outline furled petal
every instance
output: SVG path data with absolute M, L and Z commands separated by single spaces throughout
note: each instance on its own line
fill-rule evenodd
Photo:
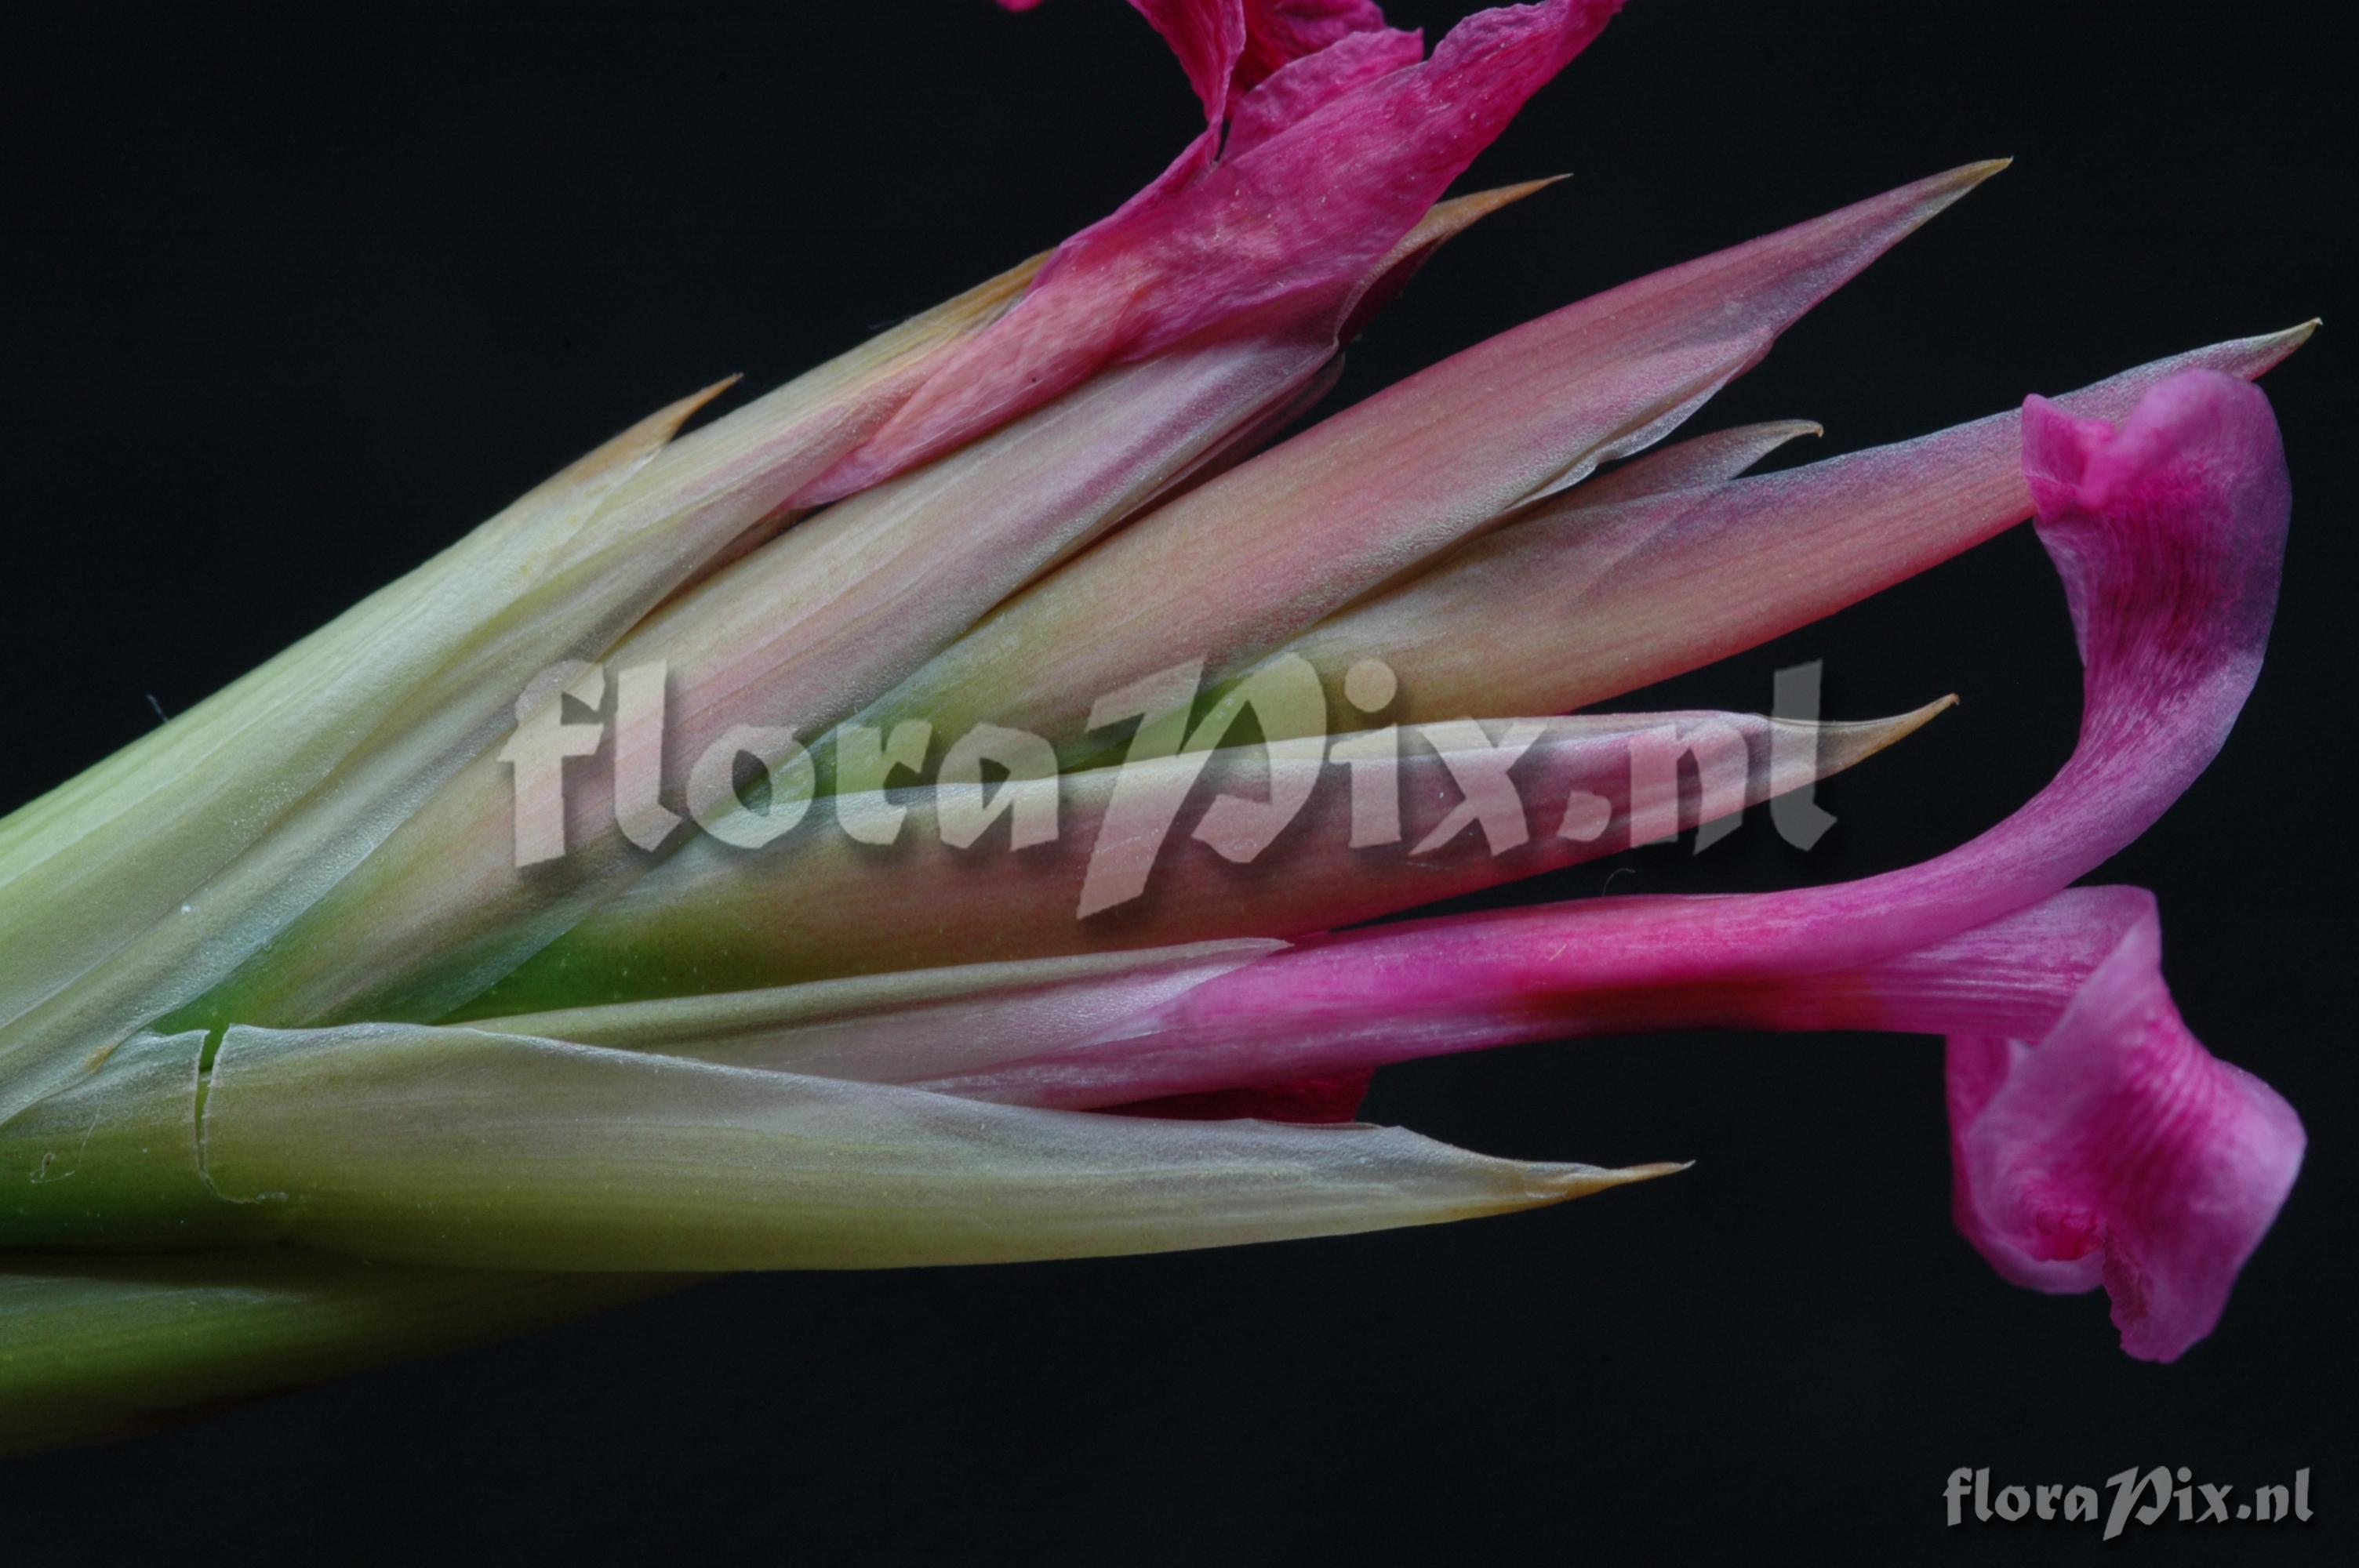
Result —
M 1532 1207 L 1663 1173 L 1485 1159 L 1393 1129 L 1160 1120 L 979 1104 L 896 1087 L 843 1083 L 467 1030 L 365 1024 L 326 1033 L 229 1030 L 216 1059 L 202 1121 L 206 1169 L 223 1198 L 268 1209 L 294 1241 L 394 1260 L 551 1269 L 638 1270 L 904 1266 L 1132 1253 L 1368 1230 Z
M 2090 977 L 2055 1027 L 2037 1044 L 1989 1035 L 1953 1035 L 1948 1048 L 1959 1227 L 2006 1278 L 2047 1292 L 2106 1287 L 2125 1351 L 2144 1359 L 2172 1361 L 2215 1326 L 2235 1278 L 2280 1209 L 2299 1168 L 2306 1136 L 2291 1108 L 2262 1081 L 2212 1056 L 2185 1027 L 2160 978 L 2158 925 L 2141 921 Z
M 1208 157 L 1214 129 L 1140 199 L 1060 247 L 1024 301 L 971 353 L 951 363 L 810 499 L 848 493 L 1049 399 L 1112 362 L 1145 357 L 1206 329 L 1288 297 L 1348 286 L 1382 258 L 1534 92 L 1599 32 L 1619 0 L 1546 0 L 1546 4 L 1483 11 L 1455 27 L 1426 62 L 1364 80 L 1215 165 Z M 1167 29 L 1194 40 L 1226 24 L 1236 5 L 1199 1 L 1151 7 Z M 1210 112 L 1224 92 L 1209 79 L 1221 49 L 1192 40 L 1180 52 Z
M 1702 490 L 1664 485 L 1641 497 L 1623 487 L 1645 478 L 1646 460 L 1585 485 L 1480 538 L 1406 584 L 1347 609 L 1296 641 L 1292 646 L 1333 680 L 1361 658 L 1382 658 L 1400 675 L 1404 712 L 1419 719 L 1575 709 L 1701 666 L 1822 617 L 1948 558 L 2031 515 L 2034 504 L 2022 471 L 2022 415 L 2010 412 L 1913 440 Z M 2068 411 L 2112 419 L 2127 414 L 2144 392 L 2178 372 L 2201 367 L 2256 378 L 2310 336 L 2308 324 L 2284 332 L 2214 345 L 2132 370 L 2060 399 Z
M 2003 166 L 1983 163 L 1934 177 L 1741 246 L 1625 285 L 1503 334 L 1413 376 L 1152 513 L 1002 608 L 871 710 L 871 719 L 923 719 L 955 732 L 981 721 L 1014 727 L 1068 742 L 1099 697 L 1185 661 L 1203 660 L 1210 680 L 1230 680 L 1312 624 L 1491 524 L 1511 508 L 1578 481 L 1599 463 L 1647 447 L 1763 354 L 1777 334 L 1893 244 Z
M 1224 117 L 1235 117 L 1224 142 L 1214 136 L 1214 149 L 1232 158 L 1243 150 L 1236 140 L 1245 124 L 1244 105 L 1266 96 L 1259 90 L 1266 80 L 1315 55 L 1322 64 L 1318 79 L 1338 84 L 1313 95 L 1298 86 L 1277 96 L 1289 106 L 1282 114 L 1266 107 L 1261 117 L 1275 130 L 1296 121 L 1335 92 L 1374 73 L 1363 63 L 1360 47 L 1375 42 L 1390 53 L 1393 69 L 1417 64 L 1424 56 L 1419 35 L 1390 30 L 1374 0 L 1129 0 L 1169 45 L 1204 107 L 1209 128 L 1217 134 Z
M 1138 217 L 1165 206 L 1202 178 L 1223 157 L 1234 158 L 1251 145 L 1299 120 L 1329 100 L 1385 70 L 1417 64 L 1424 56 L 1420 36 L 1386 30 L 1373 5 L 1352 15 L 1320 16 L 1284 15 L 1293 7 L 1256 0 L 1129 0 L 1171 49 L 1204 110 L 1206 127 L 1159 176 L 1111 215 L 1069 239 L 1063 250 L 1086 250 L 1104 237 L 1116 244 L 1138 229 Z M 1267 75 L 1314 52 L 1321 57 L 1316 67 L 1266 93 L 1256 87 Z M 1353 38 L 1354 25 L 1380 30 L 1382 39 Z
M 939 788 L 922 786 L 890 803 L 869 794 L 824 802 L 798 832 L 753 853 L 709 839 L 693 843 L 466 1008 L 478 1017 L 575 1003 L 772 986 L 830 976 L 1242 936 L 1285 936 L 1324 930 L 1621 850 L 1632 842 L 1693 829 L 1853 765 L 1913 731 L 1944 704 L 1892 719 L 1822 725 L 1736 714 L 1655 713 L 1436 726 L 1399 740 L 1397 763 L 1376 773 L 1327 756 L 1324 744 L 1201 750 L 1017 787 L 1055 796 L 1056 840 L 1011 850 L 1007 828 L 968 849 L 946 843 Z M 1229 816 L 1261 815 L 1248 801 L 1295 802 L 1272 838 L 1226 846 L 1211 815 L 1223 797 Z M 854 838 L 842 823 L 906 810 L 891 849 Z M 1684 756 L 1710 781 L 1680 787 Z

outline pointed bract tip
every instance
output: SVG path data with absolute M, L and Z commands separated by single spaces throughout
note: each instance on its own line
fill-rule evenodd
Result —
M 1647 1181 L 1680 1173 L 1690 1168 L 1693 1162 L 1660 1162 L 1619 1168 L 1606 1168 L 1574 1163 L 1533 1165 L 1530 1169 L 1538 1185 L 1543 1189 L 1534 1199 L 1538 1203 L 1565 1201 L 1614 1187 Z
M 1957 693 L 1947 694 L 1893 721 L 1897 728 L 1896 740 L 1913 732 L 1940 714 L 1959 706 L 1962 700 Z
M 1436 203 L 1414 230 L 1395 246 L 1395 254 L 1423 249 L 1456 235 L 1477 222 L 1538 191 L 1571 177 L 1557 175 L 1472 192 Z
M 1821 777 L 1843 772 L 1915 733 L 1935 717 L 1958 704 L 1958 697 L 1952 693 L 1907 713 L 1881 719 L 1825 723 L 1820 730 L 1818 766 Z
M 2236 367 L 2236 373 L 2251 380 L 2273 369 L 2306 343 L 2322 324 L 2322 319 L 2314 317 L 2293 327 L 2240 341 L 2233 345 L 2245 362 Z
M 1572 171 L 1565 171 L 1473 193 L 1460 200 L 1493 200 L 1496 205 L 1504 205 L 1571 178 Z
M 643 427 L 660 444 L 674 438 L 689 419 L 743 379 L 743 373 L 733 373 L 668 406 L 644 423 Z
M 685 411 L 680 416 L 683 420 L 733 388 L 744 379 L 745 372 L 729 373 L 682 399 L 673 406 Z
M 1379 310 L 1390 304 L 1428 260 L 1445 244 L 1480 221 L 1567 176 L 1556 176 L 1471 193 L 1435 203 L 1418 224 L 1401 239 L 1363 281 L 1349 301 L 1336 332 L 1340 341 L 1352 341 Z
M 1817 421 L 1797 419 L 1764 422 L 1756 426 L 1744 427 L 1758 432 L 1763 438 L 1779 444 L 1803 437 L 1823 438 L 1826 428 Z M 1765 454 L 1775 447 L 1765 448 Z
M 1911 215 L 1912 229 L 1950 206 L 2011 163 L 2011 159 L 1991 159 L 1965 165 L 1927 178 L 1893 194 L 1913 193 L 1920 208 Z
M 1981 160 L 1962 166 L 1950 172 L 1951 177 L 1964 188 L 1970 188 L 2009 168 L 2014 160 L 2011 157 Z

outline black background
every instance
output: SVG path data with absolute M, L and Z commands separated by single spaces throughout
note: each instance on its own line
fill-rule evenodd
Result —
M 1938 1044 L 1919 1038 L 1688 1035 L 1506 1052 L 1386 1072 L 1368 1114 L 1494 1152 L 1611 1162 L 1695 1157 L 1680 1180 L 1504 1221 L 1202 1255 L 941 1272 L 745 1278 L 493 1350 L 373 1374 L 154 1439 L 0 1468 L 0 1527 L 11 1547 L 310 1548 L 363 1556 L 486 1545 L 1147 1559 L 1719 1547 L 1779 1555 L 1864 1540 L 1886 1558 L 2099 1550 L 2087 1529 L 1940 1525 L 1942 1478 L 1961 1464 L 2029 1484 L 2166 1463 L 2244 1487 L 2313 1467 L 2313 1526 L 2145 1531 L 2135 1553 L 2274 1562 L 2359 1532 L 2351 1429 L 2353 1128 L 2344 671 L 2353 578 L 2341 333 L 2349 262 L 2346 66 L 2326 5 L 1637 2 L 1474 168 L 1470 184 L 1571 170 L 1573 181 L 1489 222 L 1442 256 L 1354 351 L 1343 399 L 1591 291 L 1975 157 L 2019 161 L 1810 317 L 1691 428 L 1799 416 L 1829 427 L 1804 457 L 1906 438 L 2201 343 L 2329 316 L 2321 337 L 2270 378 L 2298 494 L 2288 586 L 2268 666 L 2227 752 L 2168 818 L 2104 874 L 2160 892 L 2175 991 L 2198 1034 L 2283 1090 L 2310 1128 L 2309 1168 L 2212 1338 L 2170 1368 L 2123 1357 L 2099 1297 L 2044 1298 L 2003 1285 L 1950 1228 Z M 1017 18 L 974 0 L 851 5 L 66 7 L 11 21 L 0 55 L 8 725 L 0 806 L 34 795 L 326 619 L 617 427 L 726 371 L 768 385 L 1109 211 L 1193 132 L 1194 103 L 1149 31 L 1114 0 L 1060 0 Z M 1683 846 L 1625 858 L 1616 891 L 1756 887 L 1853 876 L 1919 860 L 1984 828 L 2040 785 L 2071 749 L 2079 687 L 2060 594 L 2026 529 L 1900 589 L 1632 704 L 1763 707 L 1775 666 L 1822 657 L 1834 713 L 1888 713 L 1954 689 L 1963 708 L 1821 794 L 1842 824 L 1807 857 L 1756 826 L 1698 859 Z M 1403 2 L 1394 19 L 1438 30 L 1471 7 Z M 1557 878 L 1557 894 L 1594 892 L 1603 863 Z

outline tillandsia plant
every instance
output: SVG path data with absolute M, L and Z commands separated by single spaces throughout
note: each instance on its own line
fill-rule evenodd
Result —
M 1516 1042 L 1710 1025 L 1944 1035 L 1957 1225 L 2005 1277 L 2046 1292 L 2106 1289 L 2127 1352 L 2169 1361 L 2208 1333 L 2296 1177 L 2304 1134 L 2284 1101 L 2193 1038 L 2164 988 L 2154 898 L 2077 882 L 2151 825 L 2215 754 L 2260 669 L 2290 509 L 2283 452 L 2259 377 L 2309 330 L 2217 343 L 1917 440 L 1748 477 L 1802 423 L 1748 426 L 1663 443 L 1797 318 L 2001 166 L 1960 168 L 1562 308 L 1298 430 L 1354 338 L 1436 247 L 1536 186 L 1444 196 L 1519 107 L 1606 27 L 1616 0 L 1558 0 L 1480 13 L 1428 49 L 1365 0 L 1137 0 L 1202 102 L 1204 131 L 1137 197 L 1058 247 L 683 435 L 720 385 L 660 409 L 275 660 L 0 823 L 0 1430 L 14 1447 L 101 1436 L 376 1363 L 500 1336 L 730 1271 L 1067 1259 L 1369 1230 L 1543 1206 L 1675 1171 L 1494 1159 L 1352 1119 L 1376 1067 Z M 1810 792 L 1936 716 L 1821 721 L 1803 677 L 1772 714 L 1584 711 L 1823 617 L 2031 518 L 2063 582 L 2085 675 L 2079 746 L 2052 783 L 1998 827 L 1931 861 L 1857 881 L 1741 896 L 1611 896 L 1409 920 L 1379 918 L 1690 830 L 1708 842 L 1756 806 L 1805 846 L 1825 823 Z

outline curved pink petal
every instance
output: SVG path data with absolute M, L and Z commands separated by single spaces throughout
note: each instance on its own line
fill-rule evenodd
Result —
M 1625 995 L 1583 1020 L 1589 1031 L 1714 1026 L 1805 1030 L 1861 1029 L 1947 1034 L 1946 1094 L 1954 1170 L 1953 1209 L 1958 1227 L 2006 1281 L 2053 1294 L 2107 1288 L 2125 1351 L 2139 1358 L 2171 1361 L 2215 1326 L 2237 1275 L 2274 1221 L 2299 1172 L 2306 1140 L 2298 1118 L 2278 1094 L 2247 1072 L 2215 1059 L 2188 1030 L 2170 1000 L 2159 968 L 2159 925 L 2152 894 L 2132 887 L 2074 888 L 1995 922 L 1858 970 Z
M 2040 1291 L 2079 1291 L 2104 1284 L 2125 1352 L 2144 1359 L 2172 1361 L 2215 1326 L 2236 1276 L 2277 1216 L 2299 1169 L 2306 1136 L 2292 1108 L 2262 1081 L 2212 1056 L 2185 1027 L 2161 979 L 2158 924 L 2148 915 L 2090 976 L 2057 1024 L 2038 1045 L 1986 1034 L 1952 1036 L 1948 1052 L 1958 1225 L 2004 1277 Z
M 1139 357 L 1275 303 L 1350 287 L 1407 234 L 1447 186 L 1504 128 L 1521 104 L 1602 29 L 1620 0 L 1552 0 L 1478 13 L 1455 27 L 1426 62 L 1367 77 L 1353 73 L 1349 91 L 1305 95 L 1303 118 L 1277 128 L 1256 120 L 1254 139 L 1234 157 L 1212 159 L 1214 127 L 1137 199 L 1059 247 L 1023 301 L 938 373 L 866 444 L 798 499 L 807 504 L 843 495 L 940 452 L 1052 397 L 1105 364 Z M 1173 41 L 1211 114 L 1226 113 L 1228 88 L 1213 79 L 1226 53 L 1238 3 L 1172 3 L 1143 7 Z

